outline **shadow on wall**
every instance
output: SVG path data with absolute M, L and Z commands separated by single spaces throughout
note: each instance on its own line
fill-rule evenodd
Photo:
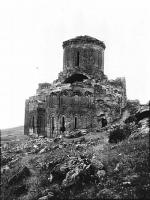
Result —
M 81 74 L 73 74 L 73 75 L 67 78 L 64 82 L 65 83 L 70 83 L 79 82 L 83 82 L 83 80 L 88 79 L 85 75 Z

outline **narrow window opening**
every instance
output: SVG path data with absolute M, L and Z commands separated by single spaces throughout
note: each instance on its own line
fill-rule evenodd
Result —
M 74 126 L 75 130 L 77 127 L 77 117 L 75 117 L 75 120 L 74 123 L 75 121 Z
M 61 127 L 60 128 L 60 132 L 64 133 L 65 129 L 66 131 L 65 124 L 65 119 L 63 115 L 62 120 Z
M 75 65 L 78 66 L 79 66 L 79 52 L 77 52 L 76 57 L 76 61 Z
M 34 117 L 33 115 L 32 121 L 32 125 L 33 133 L 35 133 L 35 126 L 34 121 Z
M 55 127 L 54 121 L 54 117 L 52 117 L 52 131 L 54 131 Z

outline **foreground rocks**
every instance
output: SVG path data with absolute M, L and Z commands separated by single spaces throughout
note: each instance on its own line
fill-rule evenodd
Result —
M 3 196 L 3 200 L 9 199 L 24 200 L 39 200 L 75 198 L 78 199 L 97 199 L 117 199 L 142 196 L 141 191 L 143 190 L 147 196 L 149 183 L 147 179 L 149 177 L 147 168 L 146 159 L 147 144 L 145 139 L 148 135 L 147 130 L 147 122 L 144 120 L 137 125 L 133 125 L 132 127 L 130 136 L 124 141 L 115 144 L 108 144 L 108 132 L 117 126 L 111 126 L 106 132 L 106 128 L 102 133 L 98 132 L 88 133 L 79 137 L 69 138 L 62 137 L 51 139 L 41 137 L 37 138 L 28 138 L 26 141 L 13 143 L 8 143 L 2 146 L 2 166 L 1 170 L 2 180 L 1 184 Z M 139 186 L 141 181 L 143 185 Z
M 20 169 L 19 170 L 19 171 L 8 180 L 8 184 L 11 185 L 15 184 L 20 181 L 29 176 L 30 176 L 30 170 L 25 166 L 24 166 Z

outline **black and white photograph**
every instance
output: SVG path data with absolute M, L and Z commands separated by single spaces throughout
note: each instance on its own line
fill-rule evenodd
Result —
M 0 143 L 1 190 L 0 195 L 0 200 L 18 200 L 87 199 L 150 199 L 150 62 L 150 0 L 144 0 L 10 0 L 0 0 Z

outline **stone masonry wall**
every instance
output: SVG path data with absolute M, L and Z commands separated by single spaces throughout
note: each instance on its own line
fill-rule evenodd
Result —
M 98 77 L 100 73 L 104 71 L 104 50 L 102 47 L 95 45 L 83 44 L 85 45 L 79 44 L 78 45 L 74 45 L 68 46 L 64 49 L 63 66 L 63 70 L 67 77 L 71 75 L 72 74 L 78 73 L 90 75 L 92 77 Z
M 40 83 L 35 96 L 31 97 L 26 101 L 25 110 L 25 117 L 24 132 L 26 135 L 34 133 L 50 137 L 55 137 L 65 131 L 71 131 L 77 129 L 85 129 L 97 127 L 102 127 L 108 123 L 112 122 L 120 117 L 122 113 L 122 109 L 126 106 L 126 84 L 124 78 L 119 78 L 115 80 L 108 80 L 107 76 L 104 73 L 104 56 L 105 44 L 97 39 L 87 36 L 82 36 L 64 42 L 63 45 L 64 52 L 63 63 L 63 70 L 59 75 L 58 79 L 53 82 L 53 84 L 47 83 Z

